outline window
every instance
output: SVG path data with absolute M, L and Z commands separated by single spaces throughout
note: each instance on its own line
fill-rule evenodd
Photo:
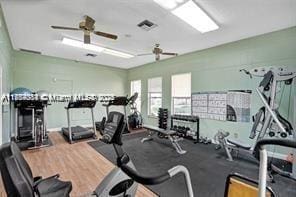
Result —
M 137 110 L 140 112 L 141 112 L 141 80 L 134 80 L 136 81 L 131 81 L 131 95 L 132 95 L 137 92 L 138 93 L 138 97 L 135 103 L 136 103 Z
M 189 115 L 191 114 L 191 73 L 186 73 L 184 74 L 173 75 L 172 77 L 172 114 Z
M 158 114 L 158 109 L 161 108 L 162 104 L 162 78 L 160 77 L 156 77 L 158 78 L 154 78 L 148 79 L 148 115 L 155 116 L 159 115 Z

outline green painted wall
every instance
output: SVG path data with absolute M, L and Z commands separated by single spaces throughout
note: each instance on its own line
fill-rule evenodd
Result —
M 296 67 L 296 27 L 288 29 L 231 43 L 208 49 L 153 63 L 134 68 L 128 71 L 128 81 L 142 79 L 142 111 L 145 122 L 151 124 L 157 124 L 157 120 L 154 118 L 147 117 L 147 79 L 160 76 L 163 78 L 163 106 L 170 109 L 171 105 L 171 75 L 181 73 L 192 72 L 192 92 L 207 91 L 219 91 L 237 89 L 249 89 L 253 90 L 252 98 L 252 107 L 251 114 L 255 114 L 261 104 L 254 90 L 258 85 L 259 79 L 251 79 L 244 74 L 238 71 L 242 68 L 248 68 L 262 66 L 272 66 L 279 65 L 292 66 Z M 209 120 L 201 120 L 200 130 L 202 136 L 213 137 L 219 128 L 229 131 L 231 134 L 238 133 L 238 137 L 244 141 L 249 142 L 248 138 L 252 123 L 238 123 Z M 282 111 L 285 115 L 288 110 L 288 89 L 287 87 L 284 94 L 282 104 Z M 292 95 L 295 96 L 295 91 Z
M 2 69 L 2 92 L 5 93 L 9 93 L 10 91 L 12 79 L 11 77 L 12 57 L 12 49 L 10 39 L 8 35 L 8 34 L 3 16 L 1 6 L 0 9 L 0 19 L 1 23 L 0 32 L 0 66 Z M 2 136 L 0 136 L 4 142 L 8 141 L 10 136 L 9 137 L 10 125 L 10 112 L 9 107 L 7 104 L 6 106 L 2 106 Z
M 112 93 L 116 95 L 125 95 L 127 91 L 127 71 L 122 69 L 113 68 L 99 65 L 83 63 L 57 58 L 21 52 L 15 52 L 14 55 L 15 62 L 13 70 L 14 88 L 19 87 L 25 87 L 30 89 L 33 91 L 46 90 L 52 93 L 60 94 L 83 93 Z M 63 107 L 68 103 L 54 103 L 48 107 L 48 128 L 55 128 L 67 125 L 66 118 L 66 111 Z M 72 121 L 73 125 L 84 124 L 91 124 L 91 118 L 89 110 L 76 110 L 72 114 Z M 97 121 L 106 115 L 105 108 L 98 102 L 95 109 L 95 117 Z

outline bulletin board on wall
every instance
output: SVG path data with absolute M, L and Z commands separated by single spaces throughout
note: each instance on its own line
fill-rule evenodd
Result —
M 250 90 L 228 90 L 230 91 L 208 92 L 200 92 L 192 93 L 191 102 L 192 100 L 192 115 L 195 115 L 202 119 L 208 119 L 224 121 L 241 122 L 250 122 L 251 92 Z

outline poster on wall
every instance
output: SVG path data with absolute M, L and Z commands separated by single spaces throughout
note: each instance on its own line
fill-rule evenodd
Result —
M 220 120 L 224 121 L 226 120 L 226 116 L 227 96 L 227 92 L 204 92 L 202 93 L 193 93 L 192 96 L 192 114 L 204 119 Z
M 207 119 L 224 121 L 241 122 L 250 122 L 250 99 L 251 91 L 237 90 L 239 91 L 207 92 L 202 92 L 192 93 L 192 115 L 195 115 L 202 119 Z
M 244 91 L 238 90 L 240 91 L 228 91 L 227 96 L 227 121 L 240 122 L 249 122 L 250 120 L 251 97 L 251 91 L 249 90 Z

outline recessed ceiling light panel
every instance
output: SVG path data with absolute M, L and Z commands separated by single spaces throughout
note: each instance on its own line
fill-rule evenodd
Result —
M 109 49 L 105 49 L 103 52 L 103 53 L 111 55 L 120 57 L 125 58 L 131 58 L 135 56 L 127 53 L 126 53 L 115 50 Z
M 198 7 L 196 3 L 191 0 L 173 10 L 172 9 L 172 13 L 202 33 L 203 33 L 215 30 L 219 28 L 219 27 L 203 10 L 199 7 Z
M 81 41 L 71 39 L 67 38 L 63 38 L 62 43 L 66 45 L 67 45 L 84 49 L 101 53 L 105 53 L 106 54 L 115 56 L 123 58 L 131 58 L 135 56 L 127 53 L 121 52 L 116 50 L 103 47 L 98 46 L 93 44 L 85 44 Z
M 63 44 L 75 47 L 84 49 L 97 52 L 101 52 L 105 49 L 104 48 L 96 45 L 90 44 L 85 44 L 81 41 L 71 39 L 67 38 L 63 38 L 62 42 Z
M 154 2 L 155 2 L 161 6 L 162 7 L 166 9 L 169 9 L 170 10 L 175 8 L 180 4 L 184 2 L 184 0 L 154 0 Z

